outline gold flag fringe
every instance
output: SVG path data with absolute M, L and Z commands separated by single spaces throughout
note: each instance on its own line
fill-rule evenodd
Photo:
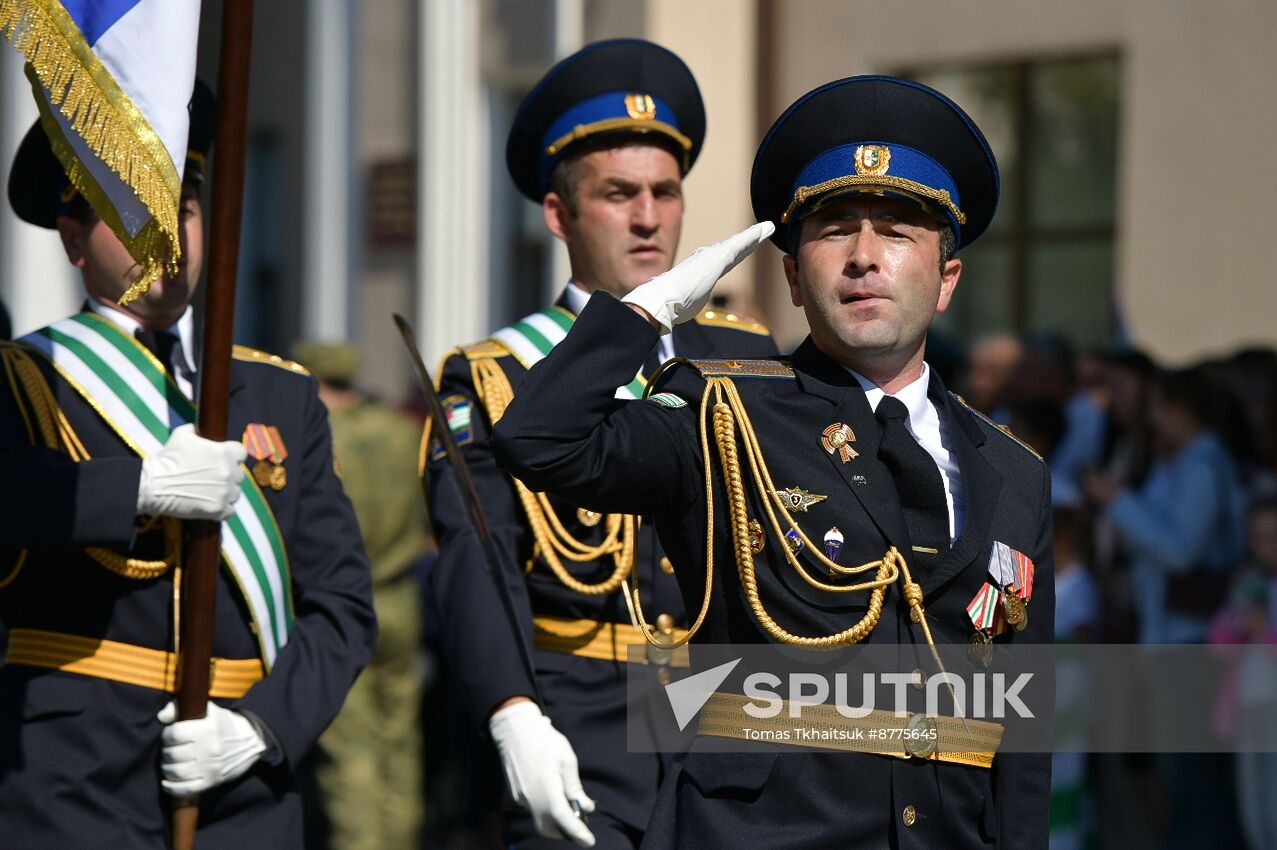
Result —
M 182 181 L 163 142 L 94 53 L 65 9 L 53 0 L 0 0 L 0 32 L 25 56 L 46 134 L 70 181 L 119 238 L 140 266 L 140 274 L 118 302 L 124 306 L 144 294 L 152 282 L 166 272 L 176 275 L 180 256 L 178 221 Z M 41 94 L 41 88 L 95 155 L 132 188 L 152 217 L 136 235 L 129 235 L 109 198 L 73 150 Z

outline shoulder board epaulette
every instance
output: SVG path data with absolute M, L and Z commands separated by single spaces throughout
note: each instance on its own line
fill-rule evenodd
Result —
M 1014 435 L 1009 427 L 993 420 L 985 414 L 966 402 L 962 396 L 954 392 L 950 391 L 951 396 L 973 414 L 983 421 L 996 428 L 1039 460 L 1044 462 L 1043 458 L 1029 445 Z
M 307 376 L 312 375 L 309 370 L 296 361 L 286 359 L 280 356 L 237 344 L 232 348 L 232 355 L 234 359 L 247 362 L 256 362 L 271 365 L 288 371 Z
M 765 336 L 770 336 L 770 330 L 763 324 L 749 318 L 739 316 L 733 313 L 710 309 L 703 311 L 695 317 L 694 321 L 698 324 L 719 327 L 724 327 Z
M 495 340 L 488 339 L 483 341 L 458 347 L 457 351 L 470 361 L 511 356 L 510 350 Z
M 793 368 L 787 362 L 768 359 L 689 359 L 685 361 L 704 378 L 717 377 L 734 377 L 793 379 L 794 375 Z

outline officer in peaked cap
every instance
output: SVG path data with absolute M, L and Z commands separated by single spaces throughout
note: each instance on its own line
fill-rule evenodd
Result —
M 1049 474 L 1040 457 L 949 394 L 925 361 L 926 332 L 935 314 L 948 308 L 963 270 L 955 251 L 978 238 L 993 217 L 998 194 L 997 164 L 980 130 L 952 100 L 914 81 L 872 75 L 839 80 L 804 95 L 775 122 L 757 152 L 750 188 L 759 224 L 705 250 L 622 298 L 595 297 L 562 343 L 528 375 L 493 435 L 496 460 L 528 486 L 580 505 L 653 515 L 658 535 L 676 564 L 687 610 L 707 611 L 695 639 L 708 644 L 885 644 L 920 667 L 930 666 L 928 644 L 966 645 L 959 660 L 975 672 L 992 644 L 1051 643 L 1053 613 Z M 754 721 L 718 722 L 742 698 L 731 690 L 711 697 L 695 744 L 662 785 L 643 847 L 724 847 L 738 843 L 743 830 L 761 847 L 1046 847 L 1050 756 L 998 751 L 1004 728 L 971 716 L 962 726 L 937 724 L 933 747 L 905 741 L 896 753 L 812 751 L 801 746 L 729 752 Z M 655 340 L 692 316 L 720 276 L 770 236 L 781 249 L 792 301 L 804 309 L 812 334 L 786 357 L 680 362 L 665 368 L 648 400 L 622 407 L 608 403 L 613 387 L 640 362 Z M 1052 702 L 1048 683 L 1033 703 L 1046 719 Z
M 0 622 L 9 634 L 0 675 L 0 815 L 7 847 L 168 847 L 173 797 L 201 796 L 197 843 L 200 848 L 302 847 L 302 802 L 295 769 L 338 710 L 377 641 L 369 568 L 354 512 L 335 473 L 327 412 L 306 369 L 276 356 L 236 346 L 231 364 L 227 442 L 203 439 L 192 426 L 199 365 L 191 303 L 199 282 L 205 245 L 199 188 L 213 136 L 213 95 L 200 84 L 195 90 L 179 221 L 184 261 L 126 307 L 117 303 L 139 271 L 124 245 L 67 179 L 40 122 L 23 138 L 8 182 L 10 205 L 25 222 L 58 230 L 68 259 L 84 280 L 86 299 L 81 311 L 11 342 L 0 342 L 0 467 L 11 495 L 0 514 Z M 178 596 L 185 520 L 223 521 L 213 620 L 209 699 L 202 719 L 177 721 L 174 703 Z
M 893 77 L 867 76 L 835 81 L 810 92 L 791 105 L 766 134 L 755 157 L 751 180 L 751 195 L 756 218 L 776 224 L 772 242 L 792 256 L 801 230 L 798 223 L 836 198 L 854 193 L 907 199 L 952 232 L 954 250 L 974 242 L 988 226 L 997 206 L 1000 178 L 992 151 L 971 118 L 949 99 L 922 84 Z
M 553 67 L 522 102 L 506 144 L 508 171 L 522 194 L 541 206 L 548 230 L 567 246 L 573 276 L 553 306 L 449 354 L 440 368 L 440 392 L 454 436 L 465 454 L 497 542 L 506 589 L 517 611 L 517 632 L 509 626 L 498 586 L 481 567 L 483 556 L 450 468 L 436 447 L 426 470 L 429 503 L 441 551 L 431 579 L 443 615 L 443 647 L 481 723 L 487 726 L 500 756 L 514 800 L 528 811 L 510 808 L 505 831 L 510 844 L 525 848 L 563 845 L 551 835 L 617 849 L 638 846 L 664 769 L 658 754 L 626 752 L 627 670 L 656 686 L 669 672 L 656 664 L 629 664 L 629 647 L 645 644 L 623 595 L 624 582 L 637 583 L 664 637 L 673 641 L 687 626 L 676 579 L 680 564 L 666 557 L 647 524 L 632 516 L 586 511 L 562 502 L 541 500 L 494 466 L 488 436 L 529 369 L 554 348 L 594 293 L 619 297 L 673 266 L 683 215 L 682 180 L 697 159 L 705 132 L 705 114 L 697 85 L 688 67 L 674 53 L 644 40 L 624 39 L 591 44 Z M 672 357 L 765 356 L 776 351 L 766 328 L 732 314 L 703 310 L 660 345 L 653 337 L 618 392 L 635 400 L 660 362 Z M 531 644 L 534 670 L 528 671 L 520 658 L 517 640 Z M 588 826 L 573 814 L 573 801 L 589 814 Z
M 689 68 L 675 53 L 641 39 L 618 39 L 591 44 L 552 67 L 523 101 L 516 115 L 507 142 L 506 155 L 509 172 L 519 190 L 533 202 L 541 203 L 550 188 L 550 178 L 556 166 L 572 152 L 580 152 L 583 142 L 590 147 L 602 147 L 637 140 L 667 148 L 676 160 L 679 173 L 686 176 L 700 153 L 706 130 L 705 111 L 698 86 Z

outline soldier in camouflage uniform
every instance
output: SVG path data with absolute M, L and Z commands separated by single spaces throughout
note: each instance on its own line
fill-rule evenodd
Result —
M 418 847 L 424 802 L 422 783 L 420 716 L 423 664 L 421 654 L 419 589 L 410 570 L 425 550 L 425 517 L 414 465 L 404 461 L 417 455 L 421 426 L 389 406 L 374 401 L 352 386 L 358 367 L 358 352 L 350 345 L 301 342 L 294 353 L 320 380 L 320 398 L 328 406 L 339 475 L 354 506 L 372 567 L 374 604 L 382 630 L 373 658 L 352 689 L 342 710 L 318 742 L 327 758 L 316 771 L 330 828 L 329 847 L 345 850 L 375 850 Z

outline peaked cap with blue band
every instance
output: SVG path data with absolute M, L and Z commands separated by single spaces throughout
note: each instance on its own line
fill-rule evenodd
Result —
M 516 115 L 507 141 L 506 162 L 511 177 L 524 195 L 539 203 L 544 197 L 553 168 L 579 140 L 609 137 L 622 139 L 645 135 L 672 149 L 680 159 L 681 172 L 686 175 L 700 152 L 705 132 L 705 112 L 699 89 L 690 70 L 678 56 L 659 45 L 640 39 L 617 39 L 593 43 L 556 64 L 524 99 Z
M 40 227 L 55 229 L 58 216 L 66 211 L 75 194 L 61 164 L 55 155 L 41 122 L 37 119 L 21 141 L 13 162 L 8 183 L 8 196 L 11 207 L 22 220 Z M 187 155 L 182 180 L 203 181 L 207 166 L 206 160 L 214 138 L 216 122 L 216 100 L 209 86 L 197 78 L 189 106 L 190 118 Z
M 986 139 L 970 117 L 950 99 L 921 83 L 888 76 L 858 76 L 835 81 L 807 93 L 787 109 L 770 128 L 756 154 L 751 180 L 751 196 L 756 219 L 776 223 L 772 241 L 786 253 L 795 250 L 797 231 L 794 225 L 833 196 L 857 192 L 902 196 L 915 201 L 953 227 L 958 247 L 970 244 L 984 232 L 994 215 L 1000 190 L 997 163 Z

